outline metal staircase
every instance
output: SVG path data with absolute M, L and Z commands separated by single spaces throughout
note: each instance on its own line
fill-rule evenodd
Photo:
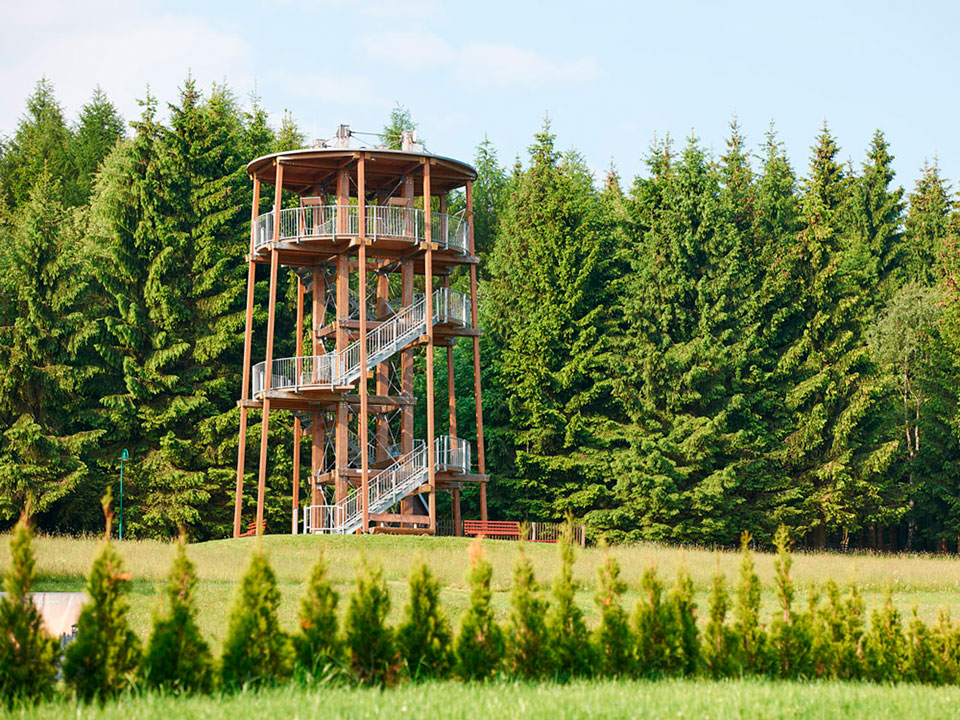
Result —
M 429 477 L 427 445 L 423 440 L 416 440 L 412 451 L 400 457 L 391 465 L 370 478 L 368 510 L 372 514 L 384 512 L 425 483 Z M 336 504 L 307 506 L 303 508 L 303 533 L 308 534 L 350 534 L 361 528 L 363 516 L 360 490 L 356 489 Z M 435 466 L 438 471 L 468 472 L 470 468 L 470 445 L 465 439 L 441 436 L 435 439 Z
M 302 386 L 345 386 L 353 384 L 361 377 L 360 354 L 362 340 L 358 339 L 340 351 L 320 355 L 274 359 L 272 363 L 270 385 L 271 390 L 296 389 Z M 426 333 L 427 302 L 425 296 L 420 296 L 415 302 L 382 321 L 366 335 L 366 370 L 371 369 Z M 433 293 L 433 324 L 449 323 L 470 326 L 470 299 L 462 293 L 448 288 L 440 288 Z M 266 363 L 262 362 L 254 366 L 252 374 L 253 392 L 255 397 L 264 392 Z

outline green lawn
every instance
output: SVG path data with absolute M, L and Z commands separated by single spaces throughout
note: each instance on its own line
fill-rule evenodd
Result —
M 334 582 L 344 598 L 349 592 L 361 553 L 382 567 L 393 594 L 392 618 L 398 620 L 406 595 L 406 579 L 410 565 L 419 558 L 427 560 L 442 583 L 444 603 L 455 623 L 466 603 L 467 539 L 382 536 L 274 536 L 263 537 L 262 544 L 276 570 L 282 595 L 281 623 L 291 631 L 295 626 L 296 609 L 303 582 L 320 549 L 324 549 Z M 863 589 L 868 608 L 879 603 L 885 584 L 892 581 L 897 601 L 905 615 L 915 603 L 922 618 L 932 623 L 940 606 L 949 608 L 955 618 L 960 618 L 960 561 L 952 556 L 893 556 L 800 554 L 795 557 L 794 578 L 801 587 L 832 578 L 843 584 L 855 576 Z M 220 647 L 237 583 L 257 542 L 255 538 L 192 544 L 187 552 L 197 565 L 200 579 L 198 594 L 200 626 L 216 648 Z M 632 608 L 641 573 L 653 563 L 665 578 L 672 578 L 679 563 L 685 563 L 696 585 L 702 618 L 708 585 L 718 562 L 731 583 L 736 582 L 739 554 L 645 544 L 613 548 L 632 590 L 625 601 Z M 157 608 L 173 550 L 171 544 L 149 541 L 129 541 L 117 544 L 132 575 L 131 622 L 141 637 L 147 635 L 153 611 Z M 40 578 L 37 590 L 81 590 L 99 540 L 40 537 L 35 542 Z M 494 602 L 502 621 L 506 618 L 510 577 L 519 545 L 508 541 L 485 541 L 486 552 L 494 566 Z M 590 548 L 578 552 L 576 575 L 583 584 L 579 599 L 591 622 L 595 617 L 592 595 L 603 550 Z M 541 580 L 551 580 L 559 563 L 556 546 L 527 543 L 526 550 L 532 558 Z M 762 553 L 757 556 L 757 568 L 765 587 L 766 618 L 774 612 L 772 555 Z M 0 564 L 6 566 L 8 555 L 6 538 L 0 538 Z
M 884 718 L 956 718 L 960 704 L 960 687 L 930 688 L 909 685 L 889 686 L 835 682 L 808 684 L 754 680 L 729 681 L 673 680 L 656 682 L 593 682 L 533 685 L 510 684 L 466 685 L 453 682 L 405 686 L 385 691 L 344 688 L 303 689 L 294 685 L 259 693 L 180 699 L 150 695 L 111 702 L 104 707 L 78 706 L 63 699 L 12 715 L 25 718 L 112 718 L 132 720 L 140 718 L 326 718 L 462 718 L 466 720 L 528 718 L 563 720 L 570 718 L 812 718 L 862 718 L 873 720 Z

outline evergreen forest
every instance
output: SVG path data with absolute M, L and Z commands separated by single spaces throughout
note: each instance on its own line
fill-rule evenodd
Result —
M 522 158 L 505 162 L 486 138 L 476 148 L 475 229 L 480 266 L 481 345 L 491 519 L 583 521 L 593 539 L 735 545 L 745 530 L 767 544 L 781 524 L 806 547 L 960 551 L 960 213 L 952 186 L 933 161 L 905 183 L 893 174 L 893 149 L 878 130 L 866 148 L 843 148 L 826 124 L 813 134 L 809 158 L 789 158 L 772 125 L 764 138 L 747 138 L 733 120 L 723 149 L 712 151 L 695 137 L 654 139 L 641 177 L 621 179 L 613 166 L 602 179 L 544 123 Z M 244 169 L 256 157 L 310 143 L 289 113 L 276 125 L 256 97 L 241 102 L 224 84 L 203 90 L 189 77 L 171 104 L 146 94 L 137 119 L 124 118 L 99 88 L 74 118 L 67 116 L 48 80 L 38 82 L 17 125 L 0 137 L 0 524 L 10 528 L 28 503 L 39 531 L 73 534 L 103 532 L 102 494 L 118 481 L 120 451 L 131 454 L 124 468 L 124 533 L 137 537 L 174 538 L 181 528 L 195 540 L 228 537 L 232 527 L 252 185 Z M 279 411 L 272 422 L 266 512 L 268 532 L 289 529 L 292 418 Z M 475 438 L 471 350 L 462 342 L 454 352 L 459 435 Z M 296 276 L 281 269 L 277 356 L 294 355 Z M 265 345 L 267 278 L 257 274 L 254 362 Z M 386 135 L 415 125 L 399 105 L 384 121 Z M 255 505 L 254 463 L 248 463 L 246 508 Z M 248 458 L 257 446 L 259 415 L 251 411 Z M 464 491 L 465 517 L 477 516 L 478 497 Z

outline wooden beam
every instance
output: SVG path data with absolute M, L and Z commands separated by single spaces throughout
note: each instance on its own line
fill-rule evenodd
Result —
M 367 450 L 369 442 L 368 433 L 368 383 L 366 378 L 367 360 L 367 313 L 366 298 L 367 294 L 366 237 L 366 221 L 365 175 L 366 155 L 361 154 L 358 163 L 358 229 L 361 242 L 359 246 L 359 299 L 360 333 L 359 357 L 361 374 L 359 381 L 360 385 L 359 440 L 361 459 L 362 480 L 361 485 L 361 509 L 362 513 L 361 532 L 366 532 L 369 526 L 369 456 Z
M 476 413 L 478 471 L 481 476 L 486 475 L 481 380 L 479 336 L 473 336 L 474 385 Z M 470 255 L 475 255 L 475 250 L 473 201 L 472 182 L 467 182 L 465 190 L 466 198 L 466 213 L 469 224 L 469 245 Z M 470 265 L 471 323 L 474 328 L 478 328 L 477 265 Z M 482 522 L 487 520 L 487 503 L 486 482 L 480 482 L 480 513 Z
M 427 439 L 428 482 L 431 488 L 428 501 L 430 528 L 434 533 L 436 529 L 436 494 L 434 490 L 436 469 L 435 442 L 435 395 L 433 327 L 433 274 L 432 209 L 430 163 L 424 163 L 423 196 L 425 215 L 425 241 L 426 246 L 425 263 L 426 334 L 428 339 L 426 361 L 427 409 Z

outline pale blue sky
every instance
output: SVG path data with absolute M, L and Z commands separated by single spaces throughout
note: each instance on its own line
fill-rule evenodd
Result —
M 288 0 L 249 2 L 34 1 L 4 0 L 0 26 L 0 132 L 11 133 L 33 83 L 46 73 L 71 116 L 99 82 L 129 119 L 148 83 L 163 102 L 172 99 L 189 68 L 203 87 L 225 79 L 243 99 L 255 88 L 275 119 L 289 108 L 310 137 L 328 137 L 341 121 L 358 130 L 378 130 L 397 100 L 410 109 L 432 151 L 468 160 L 486 133 L 508 166 L 527 146 L 548 111 L 561 148 L 577 147 L 598 172 L 614 158 L 626 181 L 643 169 L 643 156 L 655 132 L 683 139 L 693 130 L 707 146 L 721 153 L 731 117 L 736 113 L 751 143 L 758 146 L 771 119 L 797 168 L 805 173 L 808 149 L 825 118 L 838 138 L 844 158 L 860 163 L 874 128 L 884 129 L 891 143 L 900 180 L 909 190 L 923 161 L 936 155 L 947 178 L 960 179 L 960 142 L 955 128 L 958 103 L 960 4 L 943 2 L 569 2 L 483 2 Z

